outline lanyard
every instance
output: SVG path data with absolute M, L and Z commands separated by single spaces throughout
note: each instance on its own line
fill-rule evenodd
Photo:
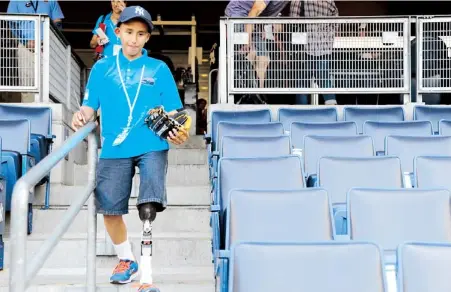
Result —
M 134 108 L 139 97 L 139 95 L 142 83 L 145 68 L 144 64 L 141 70 L 140 80 L 139 82 L 137 91 L 134 99 L 133 104 L 132 104 L 127 90 L 121 73 L 121 69 L 119 63 L 119 53 L 116 55 L 116 59 L 117 69 L 121 82 L 124 92 L 129 108 L 130 112 L 129 117 L 129 123 L 131 123 L 132 115 Z

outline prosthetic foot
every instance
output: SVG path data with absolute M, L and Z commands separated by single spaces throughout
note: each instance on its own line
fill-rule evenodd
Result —
M 141 243 L 141 257 L 140 261 L 141 273 L 141 278 L 140 283 L 141 285 L 138 290 L 140 292 L 160 292 L 160 290 L 153 285 L 152 270 L 152 223 L 156 217 L 156 210 L 154 206 L 150 203 L 146 203 L 138 206 L 140 219 L 143 223 L 143 229 Z

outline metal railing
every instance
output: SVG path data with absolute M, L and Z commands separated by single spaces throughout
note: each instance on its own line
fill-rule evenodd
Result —
M 440 17 L 422 16 L 417 19 L 416 35 L 418 36 L 416 43 L 416 76 L 415 81 L 417 92 L 417 101 L 421 103 L 423 94 L 432 94 L 447 93 L 451 92 L 451 17 Z
M 77 110 L 83 95 L 84 84 L 86 83 L 86 66 L 72 49 L 69 43 L 58 29 L 53 25 L 48 16 L 40 15 L 4 14 L 0 13 L 0 92 L 17 92 L 34 94 L 34 98 L 26 102 L 55 102 L 63 104 L 68 110 L 73 112 Z M 38 26 L 42 29 L 34 29 Z M 33 40 L 42 40 L 37 42 Z
M 88 199 L 87 254 L 86 291 L 92 292 L 96 291 L 96 244 L 97 220 L 94 202 L 94 195 L 92 195 L 96 182 L 96 177 L 97 157 L 98 153 L 97 142 L 94 131 L 96 127 L 95 122 L 90 122 L 72 135 L 58 148 L 51 153 L 39 163 L 32 168 L 15 184 L 12 196 L 11 211 L 11 237 L 10 241 L 11 257 L 9 281 L 9 287 L 11 292 L 25 292 L 31 281 L 36 275 L 69 227 Z M 61 161 L 72 150 L 86 138 L 88 136 L 88 159 L 89 171 L 88 183 L 84 193 L 77 197 L 67 211 L 59 224 L 50 236 L 42 245 L 39 251 L 32 260 L 27 259 L 27 219 L 29 191 Z
M 228 95 L 247 93 L 269 94 L 273 93 L 284 94 L 367 93 L 393 93 L 405 95 L 405 102 L 410 94 L 410 59 L 411 17 L 353 17 L 297 18 L 264 18 L 222 18 L 220 28 L 221 39 L 220 56 L 220 74 L 223 75 L 220 80 L 221 102 L 230 102 Z M 253 30 L 249 36 L 249 28 Z

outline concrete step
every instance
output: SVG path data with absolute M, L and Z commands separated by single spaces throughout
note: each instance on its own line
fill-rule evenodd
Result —
M 209 185 L 209 172 L 207 164 L 178 164 L 176 165 L 168 165 L 166 181 L 167 186 L 186 186 Z M 76 165 L 74 173 L 74 185 L 86 185 L 88 181 L 88 165 Z
M 158 213 L 156 219 L 153 224 L 153 233 L 181 233 L 206 234 L 210 232 L 209 222 L 210 218 L 210 212 L 208 207 L 171 207 L 167 208 L 164 212 Z M 53 208 L 46 210 L 34 209 L 33 218 L 33 232 L 28 238 L 37 238 L 44 237 L 52 232 L 66 214 L 66 208 L 57 209 Z M 79 237 L 79 234 L 86 233 L 87 229 L 87 209 L 83 208 L 78 214 L 63 237 L 67 239 Z M 137 233 L 141 232 L 141 223 L 137 209 L 132 207 L 127 215 L 123 216 L 125 222 L 129 233 Z M 103 215 L 97 214 L 97 230 L 98 236 L 103 236 L 105 229 L 103 222 Z M 6 218 L 5 237 L 9 238 L 9 214 Z
M 161 269 L 166 268 L 176 268 L 203 267 L 207 268 L 212 265 L 211 244 L 211 238 L 210 233 L 161 233 L 155 232 L 153 235 L 153 267 Z M 42 268 L 56 269 L 75 268 L 86 268 L 86 251 L 87 245 L 86 232 L 77 236 L 72 234 L 73 237 L 69 239 L 62 239 L 53 250 L 51 254 L 47 259 Z M 30 259 L 39 251 L 43 243 L 48 236 L 38 235 L 30 235 L 27 241 L 27 258 Z M 97 256 L 96 261 L 98 267 L 113 269 L 119 260 L 114 256 Z M 128 233 L 134 254 L 136 259 L 139 260 L 140 250 L 141 233 L 132 233 Z M 7 238 L 5 241 L 5 268 L 9 268 L 10 262 L 10 242 Z M 102 255 L 105 251 L 105 238 L 98 238 L 97 243 L 97 252 Z M 212 275 L 204 275 L 208 278 Z
M 199 186 L 167 186 L 167 195 L 168 205 L 177 206 L 209 206 L 210 202 L 210 191 L 211 187 L 206 185 Z M 50 205 L 54 207 L 61 206 L 68 206 L 72 203 L 74 198 L 80 195 L 85 189 L 87 185 L 72 186 L 68 186 L 53 184 L 52 183 L 51 188 Z M 45 186 L 36 187 L 34 205 L 38 207 L 44 205 L 45 200 Z M 129 206 L 136 206 L 136 198 L 131 198 L 129 202 Z

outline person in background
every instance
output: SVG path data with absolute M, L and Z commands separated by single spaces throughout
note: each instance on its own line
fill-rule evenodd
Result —
M 311 78 L 314 74 L 320 88 L 331 88 L 331 83 L 329 73 L 331 56 L 334 43 L 334 39 L 337 28 L 335 24 L 309 24 L 304 27 L 307 34 L 307 41 L 304 47 L 303 57 L 299 68 L 304 72 L 300 72 L 301 82 L 307 81 L 309 85 Z M 308 18 L 338 16 L 339 12 L 335 4 L 334 0 L 321 0 L 309 1 L 295 0 L 291 1 L 290 12 L 290 17 L 304 17 Z M 323 94 L 325 105 L 337 105 L 335 94 Z M 308 104 L 307 94 L 298 94 L 296 97 L 296 104 Z
M 246 32 L 249 38 L 248 45 L 243 46 L 242 51 L 248 53 L 247 57 L 254 65 L 259 81 L 259 86 L 264 87 L 265 74 L 270 61 L 269 53 L 266 46 L 265 35 L 266 31 L 264 25 L 255 25 L 255 30 L 253 25 L 240 25 L 234 32 Z M 290 1 L 254 0 L 230 0 L 225 10 L 225 17 L 247 17 L 251 18 L 256 17 L 277 17 L 289 2 Z
M 105 15 L 101 15 L 98 19 L 96 23 L 95 27 L 92 32 L 93 34 L 92 38 L 90 42 L 90 47 L 94 49 L 98 46 L 103 46 L 103 52 L 100 58 L 105 57 L 115 56 L 121 47 L 120 37 L 116 35 L 115 31 L 118 20 L 121 13 L 126 7 L 126 1 L 122 0 L 112 0 L 111 5 L 112 11 Z M 96 31 L 100 26 L 101 22 L 105 25 L 105 33 L 108 39 L 102 38 L 98 35 Z
M 36 46 L 34 21 L 10 21 L 12 35 L 17 39 L 18 43 L 18 50 L 17 50 L 19 82 L 19 86 L 39 86 L 34 84 L 35 74 L 35 52 Z M 11 0 L 8 5 L 7 12 L 9 14 L 35 14 L 48 15 L 56 27 L 60 30 L 62 29 L 62 22 L 64 15 L 57 0 L 45 0 L 25 1 Z M 22 93 L 21 102 L 35 102 L 34 93 Z M 41 42 L 43 37 L 42 28 L 41 30 Z

